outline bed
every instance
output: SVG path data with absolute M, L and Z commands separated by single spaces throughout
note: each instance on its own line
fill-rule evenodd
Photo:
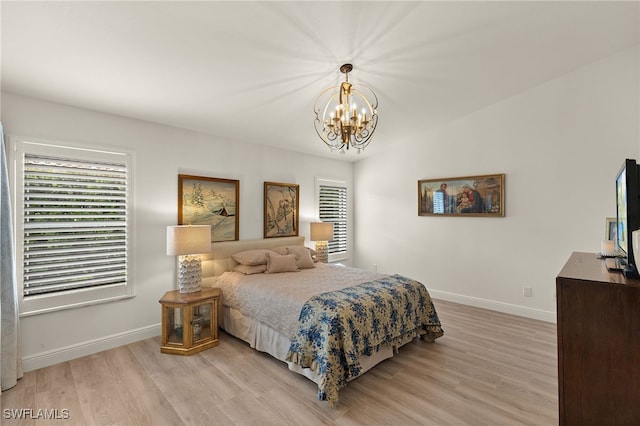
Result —
M 339 389 L 380 362 L 393 356 L 399 347 L 415 338 L 420 338 L 432 342 L 443 334 L 437 314 L 424 285 L 403 276 L 382 274 L 343 266 L 312 262 L 312 251 L 304 246 L 304 236 L 214 243 L 211 252 L 203 256 L 203 286 L 217 287 L 223 290 L 219 324 L 226 332 L 247 342 L 254 349 L 264 352 L 288 364 L 289 369 L 310 379 L 318 385 L 318 399 L 326 400 L 331 408 L 337 403 Z

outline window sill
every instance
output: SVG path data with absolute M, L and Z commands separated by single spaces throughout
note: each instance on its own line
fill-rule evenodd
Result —
M 20 318 L 49 313 L 64 310 L 77 308 L 129 299 L 135 297 L 130 284 L 128 288 L 121 286 L 109 288 L 103 288 L 87 289 L 48 295 L 30 297 L 22 301 L 20 307 Z

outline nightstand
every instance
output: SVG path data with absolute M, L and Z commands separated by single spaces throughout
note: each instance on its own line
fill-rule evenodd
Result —
M 218 308 L 220 296 L 220 290 L 216 288 L 202 288 L 200 292 L 188 293 L 180 293 L 176 290 L 167 292 L 160 300 L 162 312 L 162 341 L 161 352 L 171 354 L 190 355 L 218 345 Z

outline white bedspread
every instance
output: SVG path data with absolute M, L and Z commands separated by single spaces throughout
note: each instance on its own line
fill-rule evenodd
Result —
M 223 305 L 228 306 L 239 311 L 244 315 L 258 320 L 292 340 L 297 330 L 300 311 L 306 301 L 316 294 L 337 290 L 381 278 L 387 275 L 348 267 L 319 263 L 315 268 L 302 270 L 298 272 L 287 272 L 283 273 L 246 275 L 238 272 L 226 272 L 216 278 L 215 285 L 221 288 Z

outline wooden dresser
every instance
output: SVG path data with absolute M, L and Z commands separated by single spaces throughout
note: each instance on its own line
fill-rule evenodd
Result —
M 596 253 L 576 253 L 572 254 L 556 279 L 559 401 L 559 413 L 560 425 L 640 425 L 640 280 L 627 279 L 620 273 L 608 272 L 602 259 L 598 259 Z

